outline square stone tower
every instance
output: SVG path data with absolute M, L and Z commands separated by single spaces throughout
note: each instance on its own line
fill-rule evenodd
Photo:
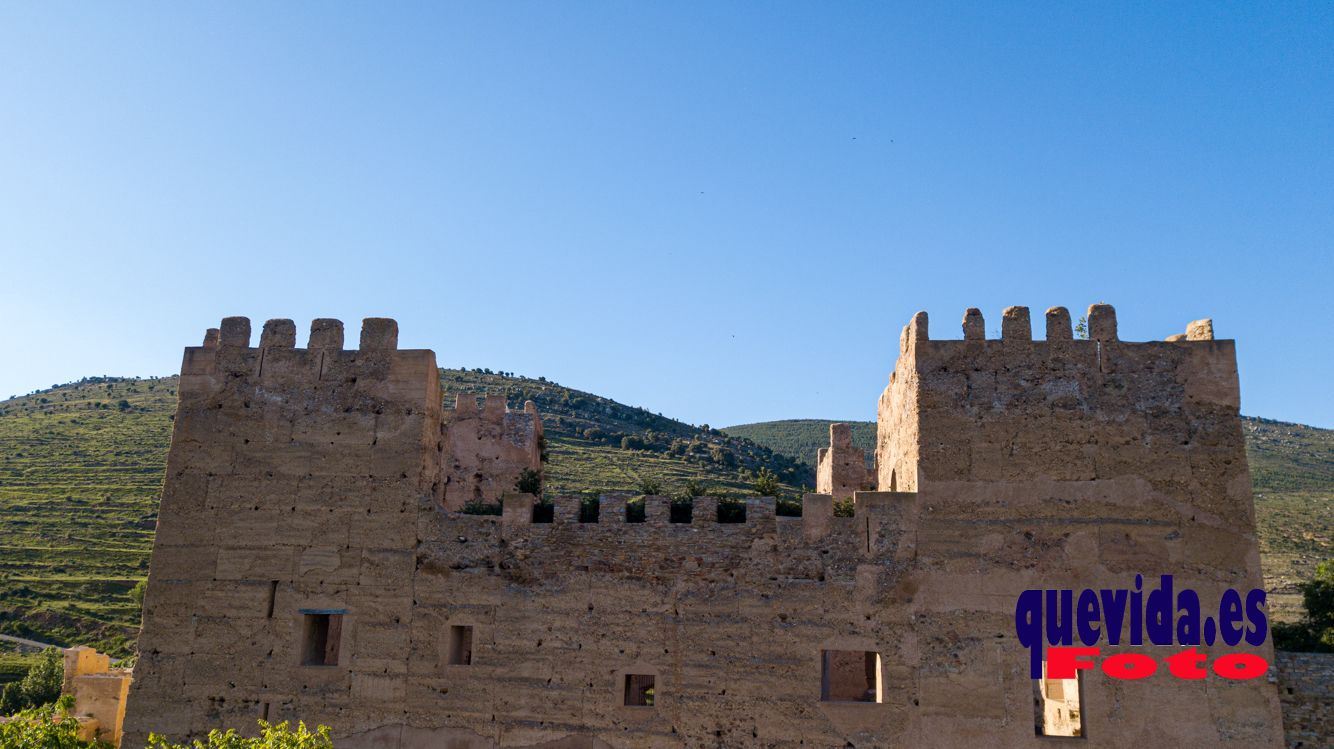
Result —
M 343 350 L 341 324 L 316 320 L 307 349 L 297 349 L 291 321 L 270 320 L 255 348 L 245 318 L 228 318 L 200 347 L 187 349 L 146 600 L 139 656 L 125 721 L 126 747 L 140 746 L 148 730 L 185 740 L 221 726 L 253 731 L 255 718 L 330 725 L 340 748 L 610 747 L 1051 747 L 1050 728 L 1091 749 L 1161 746 L 1277 749 L 1283 742 L 1277 696 L 1269 679 L 1154 677 L 1130 682 L 1092 671 L 1068 682 L 1031 679 L 1029 653 L 1016 638 L 1016 602 L 1028 590 L 1125 589 L 1167 573 L 1214 608 L 1224 590 L 1261 587 L 1249 478 L 1240 426 L 1234 345 L 1200 324 L 1171 342 L 1122 343 L 1111 307 L 1092 307 L 1087 340 L 1074 339 L 1065 309 L 1048 311 L 1046 340 L 1033 340 L 1025 308 L 1006 309 L 1001 340 L 985 340 L 980 312 L 965 315 L 962 340 L 932 340 L 922 312 L 902 332 L 898 362 L 879 404 L 876 491 L 853 491 L 853 516 L 834 512 L 835 494 L 851 484 L 830 472 L 829 492 L 805 495 L 801 518 L 776 516 L 774 498 L 748 498 L 743 513 L 720 513 L 716 498 L 696 497 L 689 513 L 673 512 L 667 497 L 645 497 L 644 522 L 628 522 L 625 496 L 606 494 L 595 509 L 574 497 L 554 497 L 551 512 L 535 513 L 532 495 L 508 494 L 500 517 L 456 511 L 478 493 L 498 493 L 541 438 L 530 408 L 510 419 L 498 401 L 444 415 L 433 353 L 397 350 L 393 321 L 366 320 L 358 351 Z M 1238 650 L 1273 659 L 1266 643 L 1200 649 L 1211 657 Z M 836 428 L 827 461 L 851 446 Z M 1116 647 L 1161 658 L 1177 648 Z

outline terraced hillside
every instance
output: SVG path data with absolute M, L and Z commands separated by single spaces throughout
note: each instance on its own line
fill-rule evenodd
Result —
M 1252 417 L 1243 417 L 1248 458 L 1253 480 L 1260 542 L 1267 589 L 1275 593 L 1274 607 L 1280 618 L 1291 618 L 1300 608 L 1296 584 L 1313 576 L 1315 564 L 1334 555 L 1334 431 Z M 828 444 L 828 421 L 804 419 L 757 423 L 724 428 L 729 435 L 745 437 L 792 457 L 813 461 L 817 449 Z M 875 422 L 852 422 L 854 443 L 872 453 L 875 448 Z
M 138 608 L 128 592 L 146 573 L 178 382 L 175 377 L 158 379 L 93 378 L 0 402 L 0 633 L 65 644 L 79 641 L 119 655 L 127 653 L 137 628 Z M 697 481 L 719 494 L 747 492 L 759 467 L 769 467 L 793 492 L 814 482 L 808 466 L 750 441 L 699 428 L 554 383 L 481 371 L 441 370 L 447 403 L 452 405 L 454 392 L 503 393 L 516 408 L 531 398 L 541 409 L 548 438 L 547 490 L 552 493 L 638 489 L 646 481 L 656 482 L 665 493 L 681 493 L 687 481 Z
M 0 632 L 49 642 L 91 644 L 115 654 L 128 654 L 137 625 L 137 607 L 128 592 L 146 573 L 160 485 L 176 396 L 176 379 L 91 378 L 0 403 Z M 548 439 L 547 490 L 552 493 L 638 489 L 647 479 L 669 493 L 681 493 L 687 481 L 702 482 L 714 493 L 747 493 L 759 467 L 774 470 L 792 495 L 811 484 L 815 450 L 827 442 L 827 422 L 816 420 L 765 423 L 719 430 L 696 427 L 550 382 L 478 370 L 441 370 L 447 404 L 456 392 L 503 393 L 515 407 L 530 399 L 539 405 Z M 1267 575 L 1283 612 L 1295 611 L 1295 582 L 1308 576 L 1316 561 L 1330 555 L 1334 527 L 1332 431 L 1249 418 L 1246 422 Z M 853 437 L 867 448 L 873 440 L 874 424 L 855 424 Z

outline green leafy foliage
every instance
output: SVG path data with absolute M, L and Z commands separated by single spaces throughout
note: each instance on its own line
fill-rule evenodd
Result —
M 762 467 L 755 476 L 753 487 L 754 491 L 758 496 L 771 497 L 775 497 L 780 493 L 781 485 L 776 475 L 767 468 Z
M 30 668 L 22 680 L 6 684 L 0 691 L 0 715 L 8 715 L 53 704 L 60 698 L 63 676 L 63 659 L 60 651 L 55 648 L 47 648 Z
M 24 710 L 12 715 L 10 720 L 0 723 L 0 747 L 7 749 L 112 749 L 108 743 L 83 741 L 78 738 L 78 721 L 69 714 L 73 706 L 73 696 L 66 695 L 57 704 Z
M 1305 615 L 1300 621 L 1293 623 L 1278 623 L 1273 626 L 1273 635 L 1275 647 L 1282 650 L 1312 652 L 1334 652 L 1334 558 L 1321 563 L 1317 566 L 1314 578 L 1301 585 Z
M 516 481 L 515 487 L 518 492 L 532 494 L 536 496 L 540 496 L 542 492 L 542 478 L 541 473 L 533 469 L 527 468 L 522 470 L 520 477 Z
M 259 720 L 260 734 L 256 737 L 243 737 L 233 729 L 225 731 L 216 729 L 210 732 L 205 740 L 196 740 L 189 744 L 172 743 L 164 737 L 154 734 L 149 737 L 148 749 L 333 749 L 329 726 L 320 725 L 314 732 L 308 730 L 303 722 L 298 722 L 295 728 L 291 728 L 286 721 L 275 725 Z

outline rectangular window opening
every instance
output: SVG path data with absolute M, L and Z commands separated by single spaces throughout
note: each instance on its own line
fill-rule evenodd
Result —
M 309 666 L 338 666 L 343 614 L 339 613 L 304 613 L 303 618 L 303 649 L 302 664 Z
M 822 671 L 821 700 L 828 702 L 852 702 L 881 703 L 883 699 L 881 659 L 879 653 L 864 651 L 823 650 L 822 655 Z
M 1033 691 L 1035 734 L 1039 736 L 1082 738 L 1084 734 L 1082 723 L 1082 675 L 1077 671 L 1075 679 L 1049 679 L 1045 677 L 1047 663 L 1043 662 L 1042 666 L 1044 677 L 1033 681 Z
M 653 707 L 655 700 L 655 675 L 626 674 L 624 684 L 624 705 L 635 707 Z
M 453 665 L 471 665 L 472 653 L 473 627 L 466 625 L 455 625 L 450 627 L 448 649 L 448 664 Z

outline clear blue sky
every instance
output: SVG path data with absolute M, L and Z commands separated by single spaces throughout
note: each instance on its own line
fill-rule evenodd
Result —
M 312 317 L 397 317 L 403 346 L 434 348 L 441 363 L 539 375 L 696 423 L 724 424 L 793 417 L 870 419 L 897 352 L 898 331 L 916 309 L 928 309 L 936 337 L 957 337 L 964 308 L 978 305 L 996 330 L 1003 306 L 1116 304 L 1124 339 L 1160 339 L 1210 315 L 1220 337 L 1238 339 L 1245 413 L 1334 427 L 1330 292 L 1334 274 L 1334 18 L 1330 4 L 1040 3 L 717 3 L 208 3 L 6 3 L 0 10 L 0 397 L 94 374 L 146 375 L 175 373 L 181 353 L 224 315 L 295 318 L 303 332 Z

